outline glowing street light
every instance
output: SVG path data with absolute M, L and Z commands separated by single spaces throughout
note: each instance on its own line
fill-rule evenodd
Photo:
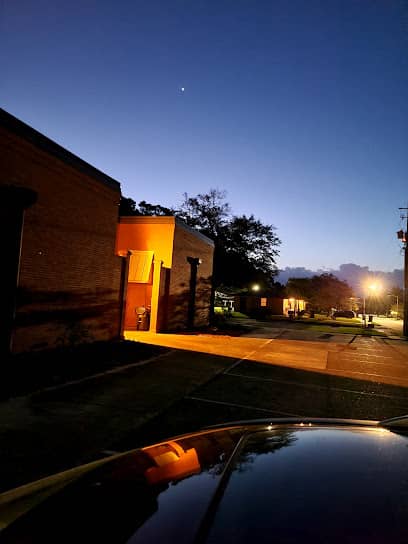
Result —
M 252 291 L 257 292 L 260 290 L 260 285 L 258 284 L 254 284 L 252 287 Z
M 380 291 L 381 291 L 381 285 L 378 283 L 370 283 L 372 284 L 368 285 L 368 288 L 371 292 L 376 293 Z
M 382 288 L 381 284 L 377 282 L 372 282 L 366 286 L 366 290 L 363 293 L 363 315 L 364 327 L 366 327 L 366 296 L 367 296 L 371 295 L 372 296 L 380 292 Z

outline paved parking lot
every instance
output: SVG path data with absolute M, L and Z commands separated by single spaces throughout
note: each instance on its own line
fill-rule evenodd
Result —
M 226 339 L 222 337 L 175 335 L 157 335 L 149 340 L 164 345 L 189 349 L 206 350 L 219 354 L 234 353 L 239 345 L 241 356 L 219 374 L 175 403 L 165 412 L 117 444 L 117 449 L 125 449 L 133 443 L 140 441 L 146 443 L 163 438 L 163 430 L 172 435 L 192 431 L 201 426 L 243 419 L 295 416 L 304 417 L 332 417 L 380 420 L 408 413 L 408 360 L 405 345 L 373 337 L 357 337 L 341 334 L 341 342 L 323 342 L 259 338 L 257 333 L 245 337 Z
M 408 359 L 407 342 L 390 340 L 378 337 L 365 337 L 346 334 L 324 334 L 306 330 L 293 330 L 279 329 L 287 337 L 277 336 L 275 327 L 264 328 L 239 337 L 204 334 L 156 334 L 148 332 L 127 331 L 126 335 L 127 339 L 165 347 L 223 356 L 236 359 L 250 360 L 262 363 L 319 372 L 327 374 L 408 387 Z
M 334 342 L 274 339 L 263 337 L 234 338 L 204 335 L 158 335 L 154 338 L 145 336 L 143 340 L 162 345 L 170 344 L 173 349 L 143 365 L 139 362 L 124 368 L 0 403 L 0 490 L 5 490 L 20 484 L 96 459 L 113 451 L 122 451 L 213 424 L 237 420 L 286 416 L 382 419 L 408 413 L 408 393 L 406 344 L 399 344 L 378 339 L 347 336 L 348 341 Z

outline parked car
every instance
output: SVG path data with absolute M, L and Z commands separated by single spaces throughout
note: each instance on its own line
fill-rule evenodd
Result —
M 335 311 L 332 315 L 333 318 L 341 317 L 342 318 L 355 318 L 356 316 L 356 315 L 353 311 L 349 310 L 338 310 L 340 311 Z
M 325 543 L 408 543 L 408 417 L 380 422 L 351 420 L 284 419 L 260 420 L 212 428 L 104 459 L 11 491 L 0 496 L 1 543 L 43 543 L 103 542 L 128 544 L 174 542 L 180 543 L 205 542 L 217 543 L 270 542 L 287 543 L 302 542 Z

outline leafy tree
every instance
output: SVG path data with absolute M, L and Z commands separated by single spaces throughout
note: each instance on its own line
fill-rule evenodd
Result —
M 200 194 L 194 197 L 189 197 L 187 193 L 184 194 L 184 201 L 176 214 L 188 224 L 213 239 L 215 244 L 214 265 L 214 283 L 217 287 L 222 284 L 232 286 L 243 287 L 252 282 L 260 282 L 267 287 L 273 285 L 273 276 L 277 274 L 276 259 L 279 253 L 278 248 L 281 242 L 275 233 L 275 227 L 271 225 L 266 225 L 252 216 L 231 216 L 231 210 L 229 204 L 225 201 L 226 193 L 212 188 L 207 194 Z
M 242 215 L 233 217 L 228 226 L 226 238 L 226 252 L 231 255 L 235 254 L 241 259 L 246 260 L 257 271 L 267 276 L 276 274 L 276 259 L 279 254 L 278 247 L 281 242 L 274 232 L 275 228 L 271 225 L 265 225 L 260 221 L 255 219 L 253 215 L 249 216 Z
M 392 294 L 394 298 L 397 297 L 398 297 L 399 301 L 403 301 L 404 292 L 402 288 L 398 286 L 394 286 L 390 289 L 389 293 L 391 296 Z
M 312 290 L 311 302 L 316 309 L 328 312 L 330 312 L 331 308 L 344 309 L 349 309 L 350 301 L 350 297 L 352 297 L 352 288 L 345 282 L 340 280 L 332 274 L 325 273 L 311 278 Z
M 220 191 L 216 189 L 212 189 L 206 194 L 199 194 L 194 197 L 189 197 L 187 193 L 183 193 L 184 200 L 177 212 L 178 217 L 182 219 L 187 224 L 199 230 L 204 234 L 211 238 L 216 242 L 222 240 L 225 236 L 231 210 L 229 204 L 224 201 L 226 197 L 225 191 Z
M 119 212 L 119 216 L 170 216 L 175 215 L 175 210 L 171 208 L 164 207 L 158 204 L 150 204 L 143 200 L 137 204 L 133 199 L 126 197 L 122 196 L 120 201 Z
M 121 196 L 120 200 L 119 209 L 119 216 L 130 216 L 139 215 L 136 202 L 132 199 L 127 197 Z
M 329 313 L 331 308 L 344 309 L 349 309 L 350 305 L 350 299 L 352 296 L 352 288 L 345 282 L 340 280 L 332 274 L 324 273 L 326 274 L 316 275 L 311 278 L 291 278 L 287 284 L 287 290 L 288 296 L 292 296 L 298 298 L 303 298 L 307 300 L 315 310 L 322 311 Z
M 398 286 L 393 286 L 390 290 L 389 294 L 394 296 L 387 296 L 386 299 L 387 304 L 385 306 L 385 312 L 390 312 L 390 311 L 394 312 L 398 317 L 403 318 L 404 308 L 404 293 L 403 289 Z M 398 305 L 397 302 L 397 298 L 398 296 Z
M 313 290 L 312 285 L 311 278 L 289 278 L 286 286 L 287 294 L 290 297 L 303 299 L 308 300 L 312 299 L 313 294 Z
M 143 200 L 139 202 L 138 209 L 139 213 L 143 216 L 171 216 L 175 215 L 175 211 L 173 208 L 169 208 L 162 206 L 158 204 L 150 204 Z

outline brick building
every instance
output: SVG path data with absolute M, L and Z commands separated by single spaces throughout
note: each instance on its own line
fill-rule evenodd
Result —
M 3 283 L 1 288 L 3 293 L 0 313 L 1 325 L 1 349 L 3 353 L 11 350 L 15 352 L 83 341 L 112 339 L 120 334 L 122 260 L 114 253 L 120 194 L 119 183 L 4 111 L 0 109 L 0 209 Z
M 122 217 L 118 226 L 117 253 L 123 256 L 128 255 L 128 280 L 126 292 L 124 327 L 129 330 L 137 328 L 137 313 L 147 309 L 150 317 L 149 322 L 144 322 L 142 328 L 148 328 L 152 331 L 161 331 L 182 329 L 208 325 L 211 299 L 211 279 L 213 268 L 214 242 L 174 217 L 138 217 Z
M 280 315 L 289 316 L 292 311 L 296 315 L 306 309 L 307 302 L 303 299 L 276 297 L 257 295 L 235 295 L 234 300 L 234 306 L 235 310 L 245 313 L 261 313 L 275 315 Z

